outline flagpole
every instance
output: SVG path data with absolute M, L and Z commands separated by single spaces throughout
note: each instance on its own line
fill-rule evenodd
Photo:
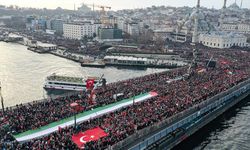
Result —
M 74 123 L 75 133 L 76 131 L 76 112 L 75 110 L 74 119 Z
M 133 107 L 135 104 L 135 95 L 133 93 Z

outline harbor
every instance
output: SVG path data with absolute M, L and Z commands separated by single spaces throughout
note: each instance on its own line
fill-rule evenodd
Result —
M 10 34 L 2 38 L 6 42 L 15 42 L 29 47 L 26 49 L 40 54 L 44 54 L 46 53 L 51 54 L 77 62 L 83 67 L 102 68 L 111 66 L 115 67 L 142 68 L 154 68 L 171 69 L 181 67 L 186 65 L 190 62 L 186 62 L 182 59 L 180 59 L 178 55 L 166 55 L 148 54 L 118 53 L 114 53 L 114 55 L 108 55 L 102 58 L 96 59 L 93 57 L 86 55 L 68 52 L 64 47 L 59 47 L 56 45 L 48 43 L 43 43 L 39 41 L 32 40 L 26 37 L 11 33 L 8 33 Z

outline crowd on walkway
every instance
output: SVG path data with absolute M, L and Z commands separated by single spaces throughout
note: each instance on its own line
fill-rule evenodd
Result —
M 158 96 L 142 102 L 136 103 L 135 104 L 119 110 L 79 124 L 77 129 L 84 131 L 98 126 L 108 133 L 107 137 L 102 138 L 98 141 L 93 141 L 86 144 L 84 149 L 104 149 L 123 140 L 137 131 L 160 122 L 165 119 L 191 107 L 221 92 L 226 90 L 250 77 L 250 53 L 245 51 L 235 50 L 209 50 L 204 49 L 199 57 L 205 59 L 212 57 L 218 62 L 215 68 L 208 68 L 205 63 L 198 63 L 198 66 L 192 69 L 190 76 L 187 76 L 180 80 L 171 80 L 181 76 L 187 73 L 187 67 L 177 69 L 154 74 L 109 84 L 104 87 L 101 87 L 95 90 L 96 97 L 95 104 L 91 105 L 88 102 L 86 93 L 40 102 L 29 103 L 28 105 L 18 105 L 13 109 L 6 109 L 6 114 L 0 113 L 1 122 L 0 123 L 0 149 L 4 148 L 15 149 L 77 149 L 76 145 L 72 142 L 71 137 L 74 134 L 73 127 L 68 127 L 42 138 L 23 143 L 19 143 L 12 138 L 11 135 L 38 128 L 47 124 L 72 116 L 74 114 L 69 106 L 73 102 L 77 102 L 84 107 L 84 111 L 105 105 L 151 91 L 157 92 Z M 120 95 L 119 97 L 114 95 Z

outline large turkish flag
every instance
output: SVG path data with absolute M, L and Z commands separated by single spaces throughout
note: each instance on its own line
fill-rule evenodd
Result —
M 90 129 L 84 132 L 79 132 L 78 134 L 72 135 L 72 140 L 80 149 L 84 149 L 84 145 L 88 142 L 93 141 L 95 141 L 99 139 L 108 135 L 106 132 L 99 127 L 91 129 Z

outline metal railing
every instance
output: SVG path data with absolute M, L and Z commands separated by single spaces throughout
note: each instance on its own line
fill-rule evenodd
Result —
M 61 98 L 71 96 L 78 94 L 80 93 L 78 92 L 72 91 L 74 92 L 68 92 L 63 94 L 51 96 L 48 97 L 43 99 L 31 101 L 26 103 L 22 103 L 22 106 L 29 106 L 29 104 L 44 102 L 45 102 L 56 99 L 57 98 Z M 18 108 L 16 107 L 20 105 L 18 104 L 14 106 L 12 106 L 6 107 L 5 110 L 8 109 L 13 109 Z M 2 111 L 2 107 L 0 110 L 1 111 Z

